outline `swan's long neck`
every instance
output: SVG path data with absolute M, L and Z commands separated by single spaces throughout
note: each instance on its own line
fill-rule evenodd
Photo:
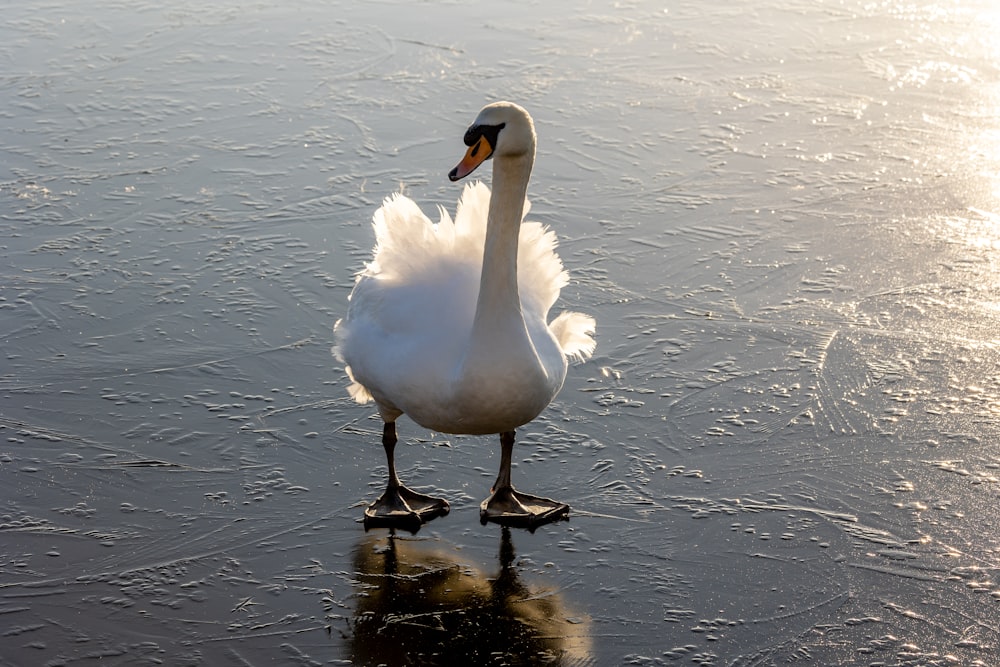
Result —
M 534 158 L 532 151 L 520 156 L 495 158 L 493 173 L 493 187 L 489 207 L 481 280 L 473 331 L 473 340 L 495 339 L 499 332 L 509 333 L 511 327 L 524 328 L 517 283 L 517 266 L 518 240 L 526 193 Z

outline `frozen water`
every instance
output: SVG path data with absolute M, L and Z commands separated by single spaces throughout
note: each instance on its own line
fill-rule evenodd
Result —
M 0 27 L 0 333 L 0 660 L 5 664 L 457 664 L 666 665 L 873 664 L 994 664 L 1000 651 L 1000 263 L 1000 13 L 988 2 L 594 2 L 570 12 L 557 3 L 131 3 L 52 0 L 10 5 Z M 571 503 L 572 519 L 531 533 L 478 524 L 478 509 L 499 464 L 496 439 L 441 436 L 401 420 L 398 462 L 409 483 L 448 497 L 453 511 L 413 536 L 364 531 L 358 520 L 385 480 L 377 417 L 346 398 L 346 376 L 329 354 L 333 327 L 372 243 L 370 216 L 383 197 L 402 187 L 427 209 L 453 207 L 459 191 L 445 176 L 463 152 L 462 132 L 484 102 L 506 98 L 524 104 L 537 120 L 539 152 L 531 188 L 532 217 L 554 227 L 572 281 L 561 304 L 597 316 L 598 350 L 594 360 L 574 368 L 556 404 L 519 434 L 516 475 L 524 487 Z

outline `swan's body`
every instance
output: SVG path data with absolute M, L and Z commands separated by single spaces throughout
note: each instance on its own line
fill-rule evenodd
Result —
M 373 217 L 377 243 L 374 258 L 358 276 L 346 318 L 336 325 L 338 351 L 353 382 L 349 390 L 359 403 L 374 400 L 386 425 L 383 439 L 390 465 L 389 493 L 394 493 L 392 448 L 395 443 L 394 422 L 403 412 L 428 429 L 454 434 L 508 434 L 511 448 L 514 429 L 534 419 L 558 393 L 566 376 L 568 357 L 585 359 L 594 349 L 592 317 L 567 312 L 548 322 L 548 313 L 569 277 L 555 252 L 556 236 L 536 222 L 521 222 L 529 207 L 525 195 L 535 152 L 535 135 L 530 116 L 516 104 L 500 103 L 486 106 L 465 136 L 470 151 L 450 176 L 454 181 L 466 175 L 488 157 L 494 157 L 493 193 L 479 182 L 464 189 L 454 221 L 442 209 L 440 222 L 434 225 L 411 200 L 399 193 L 387 199 Z M 405 489 L 404 498 L 379 499 L 367 516 L 394 522 L 399 515 L 420 520 L 447 512 L 447 503 L 411 492 Z M 521 507 L 483 508 L 483 518 L 501 519 L 521 512 L 534 501 L 555 502 L 525 495 Z M 509 487 L 510 451 L 505 451 L 496 488 Z M 422 514 L 420 503 L 431 503 Z
M 337 329 L 340 350 L 355 381 L 350 390 L 359 403 L 374 399 L 383 416 L 393 419 L 403 412 L 425 428 L 446 433 L 477 434 L 501 433 L 531 421 L 549 404 L 564 382 L 567 366 L 566 354 L 582 354 L 591 338 L 579 335 L 570 324 L 593 325 L 565 312 L 549 327 L 545 316 L 568 277 L 554 251 L 555 235 L 536 222 L 521 223 L 517 251 L 519 305 L 501 302 L 496 308 L 481 308 L 477 327 L 476 318 L 490 190 L 479 182 L 466 186 L 453 223 L 445 211 L 436 227 L 405 195 L 391 196 L 374 215 L 378 247 L 376 256 L 361 275 L 352 294 L 348 316 Z

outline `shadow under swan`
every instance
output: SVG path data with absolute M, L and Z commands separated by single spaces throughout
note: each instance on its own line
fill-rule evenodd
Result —
M 353 557 L 358 590 L 352 636 L 347 640 L 352 663 L 360 665 L 551 665 L 564 667 L 593 665 L 589 619 L 571 614 L 558 591 L 538 587 L 530 588 L 520 581 L 509 529 L 502 529 L 498 573 L 492 578 L 441 548 L 429 546 L 427 541 L 388 535 L 366 537 L 358 544 Z

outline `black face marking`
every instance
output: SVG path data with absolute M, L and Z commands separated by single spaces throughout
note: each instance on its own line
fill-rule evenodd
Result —
M 465 145 L 472 147 L 481 137 L 485 137 L 492 149 L 496 149 L 497 139 L 500 131 L 505 127 L 505 122 L 498 125 L 474 125 L 468 128 L 463 138 Z
M 472 148 L 467 156 L 476 159 L 484 144 L 479 140 L 484 139 L 488 145 L 484 148 L 490 152 L 480 159 L 478 163 L 489 159 L 492 155 L 496 148 L 499 133 L 505 126 L 505 122 L 498 125 L 476 125 L 470 126 L 464 135 L 463 140 L 465 144 Z M 460 179 L 457 166 L 449 172 L 448 176 L 451 181 L 456 181 Z
M 474 145 L 481 135 L 482 126 L 474 125 L 468 128 L 465 133 L 462 141 L 468 146 Z

